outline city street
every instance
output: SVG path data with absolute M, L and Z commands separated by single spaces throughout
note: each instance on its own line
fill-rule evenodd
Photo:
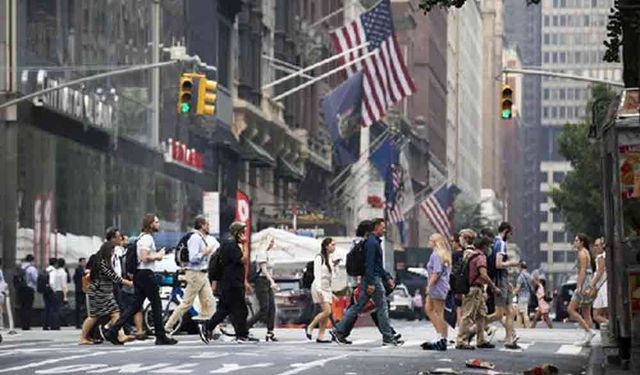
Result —
M 194 374 L 288 374 L 414 374 L 448 368 L 463 374 L 517 374 L 537 364 L 549 363 L 557 365 L 561 374 L 581 374 L 586 368 L 591 349 L 571 345 L 581 334 L 572 326 L 554 329 L 519 330 L 521 350 L 513 351 L 500 348 L 504 330 L 498 331 L 494 340 L 498 348 L 491 350 L 461 351 L 450 348 L 445 352 L 428 352 L 421 350 L 420 345 L 426 337 L 433 337 L 433 327 L 423 322 L 396 322 L 395 326 L 406 340 L 405 345 L 398 348 L 382 347 L 380 338 L 374 327 L 356 328 L 352 335 L 353 345 L 319 344 L 305 340 L 301 329 L 277 329 L 280 342 L 237 345 L 232 342 L 215 342 L 207 346 L 196 336 L 179 336 L 180 343 L 173 347 L 156 347 L 152 340 L 132 343 L 120 348 L 107 344 L 91 347 L 75 345 L 78 331 L 70 330 L 44 332 L 36 330 L 15 336 L 5 335 L 5 341 L 0 346 L 0 374 L 97 374 L 107 373 Z M 471 358 L 478 358 L 495 363 L 495 371 L 465 368 L 464 361 Z M 264 336 L 264 329 L 255 329 L 254 334 L 259 337 Z

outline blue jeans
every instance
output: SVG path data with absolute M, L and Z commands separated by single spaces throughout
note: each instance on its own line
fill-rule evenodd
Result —
M 359 314 L 363 309 L 371 297 L 376 307 L 376 313 L 378 320 L 378 329 L 383 337 L 383 341 L 387 342 L 393 340 L 393 330 L 389 321 L 389 314 L 384 285 L 381 277 L 376 277 L 374 281 L 375 291 L 371 296 L 366 293 L 367 286 L 364 280 L 361 283 L 360 287 L 362 291 L 359 298 L 356 303 L 347 309 L 343 317 L 338 323 L 335 328 L 338 333 L 344 335 L 348 332 L 350 332 L 353 325 Z

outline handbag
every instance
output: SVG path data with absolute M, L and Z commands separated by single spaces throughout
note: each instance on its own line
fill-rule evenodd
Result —
M 87 294 L 89 286 L 91 282 L 91 278 L 90 271 L 91 273 L 90 269 L 87 273 L 86 271 L 85 273 L 82 277 L 82 291 Z

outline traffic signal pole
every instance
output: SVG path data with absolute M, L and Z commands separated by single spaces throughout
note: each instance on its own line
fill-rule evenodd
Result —
M 611 86 L 623 88 L 624 84 L 623 82 L 613 81 L 587 77 L 578 75 L 548 71 L 537 69 L 524 68 L 520 69 L 514 68 L 508 68 L 506 67 L 502 69 L 502 73 L 507 73 L 544 76 L 559 78 L 581 81 L 596 83 L 600 83 Z

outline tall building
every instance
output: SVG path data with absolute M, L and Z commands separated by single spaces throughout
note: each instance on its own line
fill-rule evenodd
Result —
M 482 29 L 482 21 L 479 2 L 469 0 L 463 7 L 451 9 L 448 13 L 447 26 L 447 168 L 449 180 L 457 185 L 461 190 L 461 199 L 471 203 L 477 203 L 481 201 L 482 175 L 482 163 L 477 162 L 482 159 L 482 135 L 484 130 L 477 121 L 482 115 L 483 94 L 482 77 L 482 65 L 477 63 L 483 59 L 482 42 L 482 34 L 476 31 Z
M 501 86 L 500 80 L 495 78 L 500 76 L 502 69 L 503 36 L 503 6 L 502 1 L 494 0 L 481 0 L 482 28 L 482 48 L 483 52 L 482 59 L 482 122 L 482 189 L 486 190 L 483 195 L 485 199 L 491 200 L 491 202 L 485 202 L 484 206 L 496 207 L 499 215 L 494 215 L 499 220 L 503 219 L 505 214 L 505 198 L 506 192 L 505 177 L 503 165 L 504 159 L 503 155 L 504 141 L 503 123 L 499 113 L 499 98 Z
M 560 156 L 556 140 L 565 124 L 582 122 L 588 119 L 587 102 L 590 96 L 590 83 L 556 79 L 544 77 L 541 84 L 542 131 L 538 152 L 542 157 L 539 165 L 540 187 L 540 232 L 539 237 L 540 251 L 545 253 L 543 267 L 547 271 L 550 286 L 555 286 L 562 282 L 572 272 L 575 262 L 575 251 L 572 246 L 574 234 L 567 231 L 562 216 L 552 211 L 554 206 L 548 194 L 552 187 L 557 187 L 571 169 L 571 165 Z M 602 59 L 605 49 L 601 42 L 606 39 L 606 27 L 609 10 L 614 0 L 588 0 L 583 1 L 559 0 L 545 0 L 542 4 L 542 68 L 545 70 L 575 74 L 595 78 L 621 81 L 622 74 L 620 64 L 604 63 Z
M 514 95 L 522 100 L 522 105 L 519 109 L 519 117 L 523 139 L 522 189 L 518 197 L 522 201 L 521 225 L 515 228 L 514 240 L 520 247 L 522 251 L 522 257 L 534 267 L 544 260 L 539 249 L 539 178 L 539 142 L 541 129 L 540 116 L 541 110 L 540 93 L 540 76 L 524 75 L 522 79 L 522 87 L 515 90 Z M 507 44 L 516 48 L 523 67 L 538 67 L 541 63 L 541 6 L 527 6 L 524 0 L 504 0 L 504 36 Z

